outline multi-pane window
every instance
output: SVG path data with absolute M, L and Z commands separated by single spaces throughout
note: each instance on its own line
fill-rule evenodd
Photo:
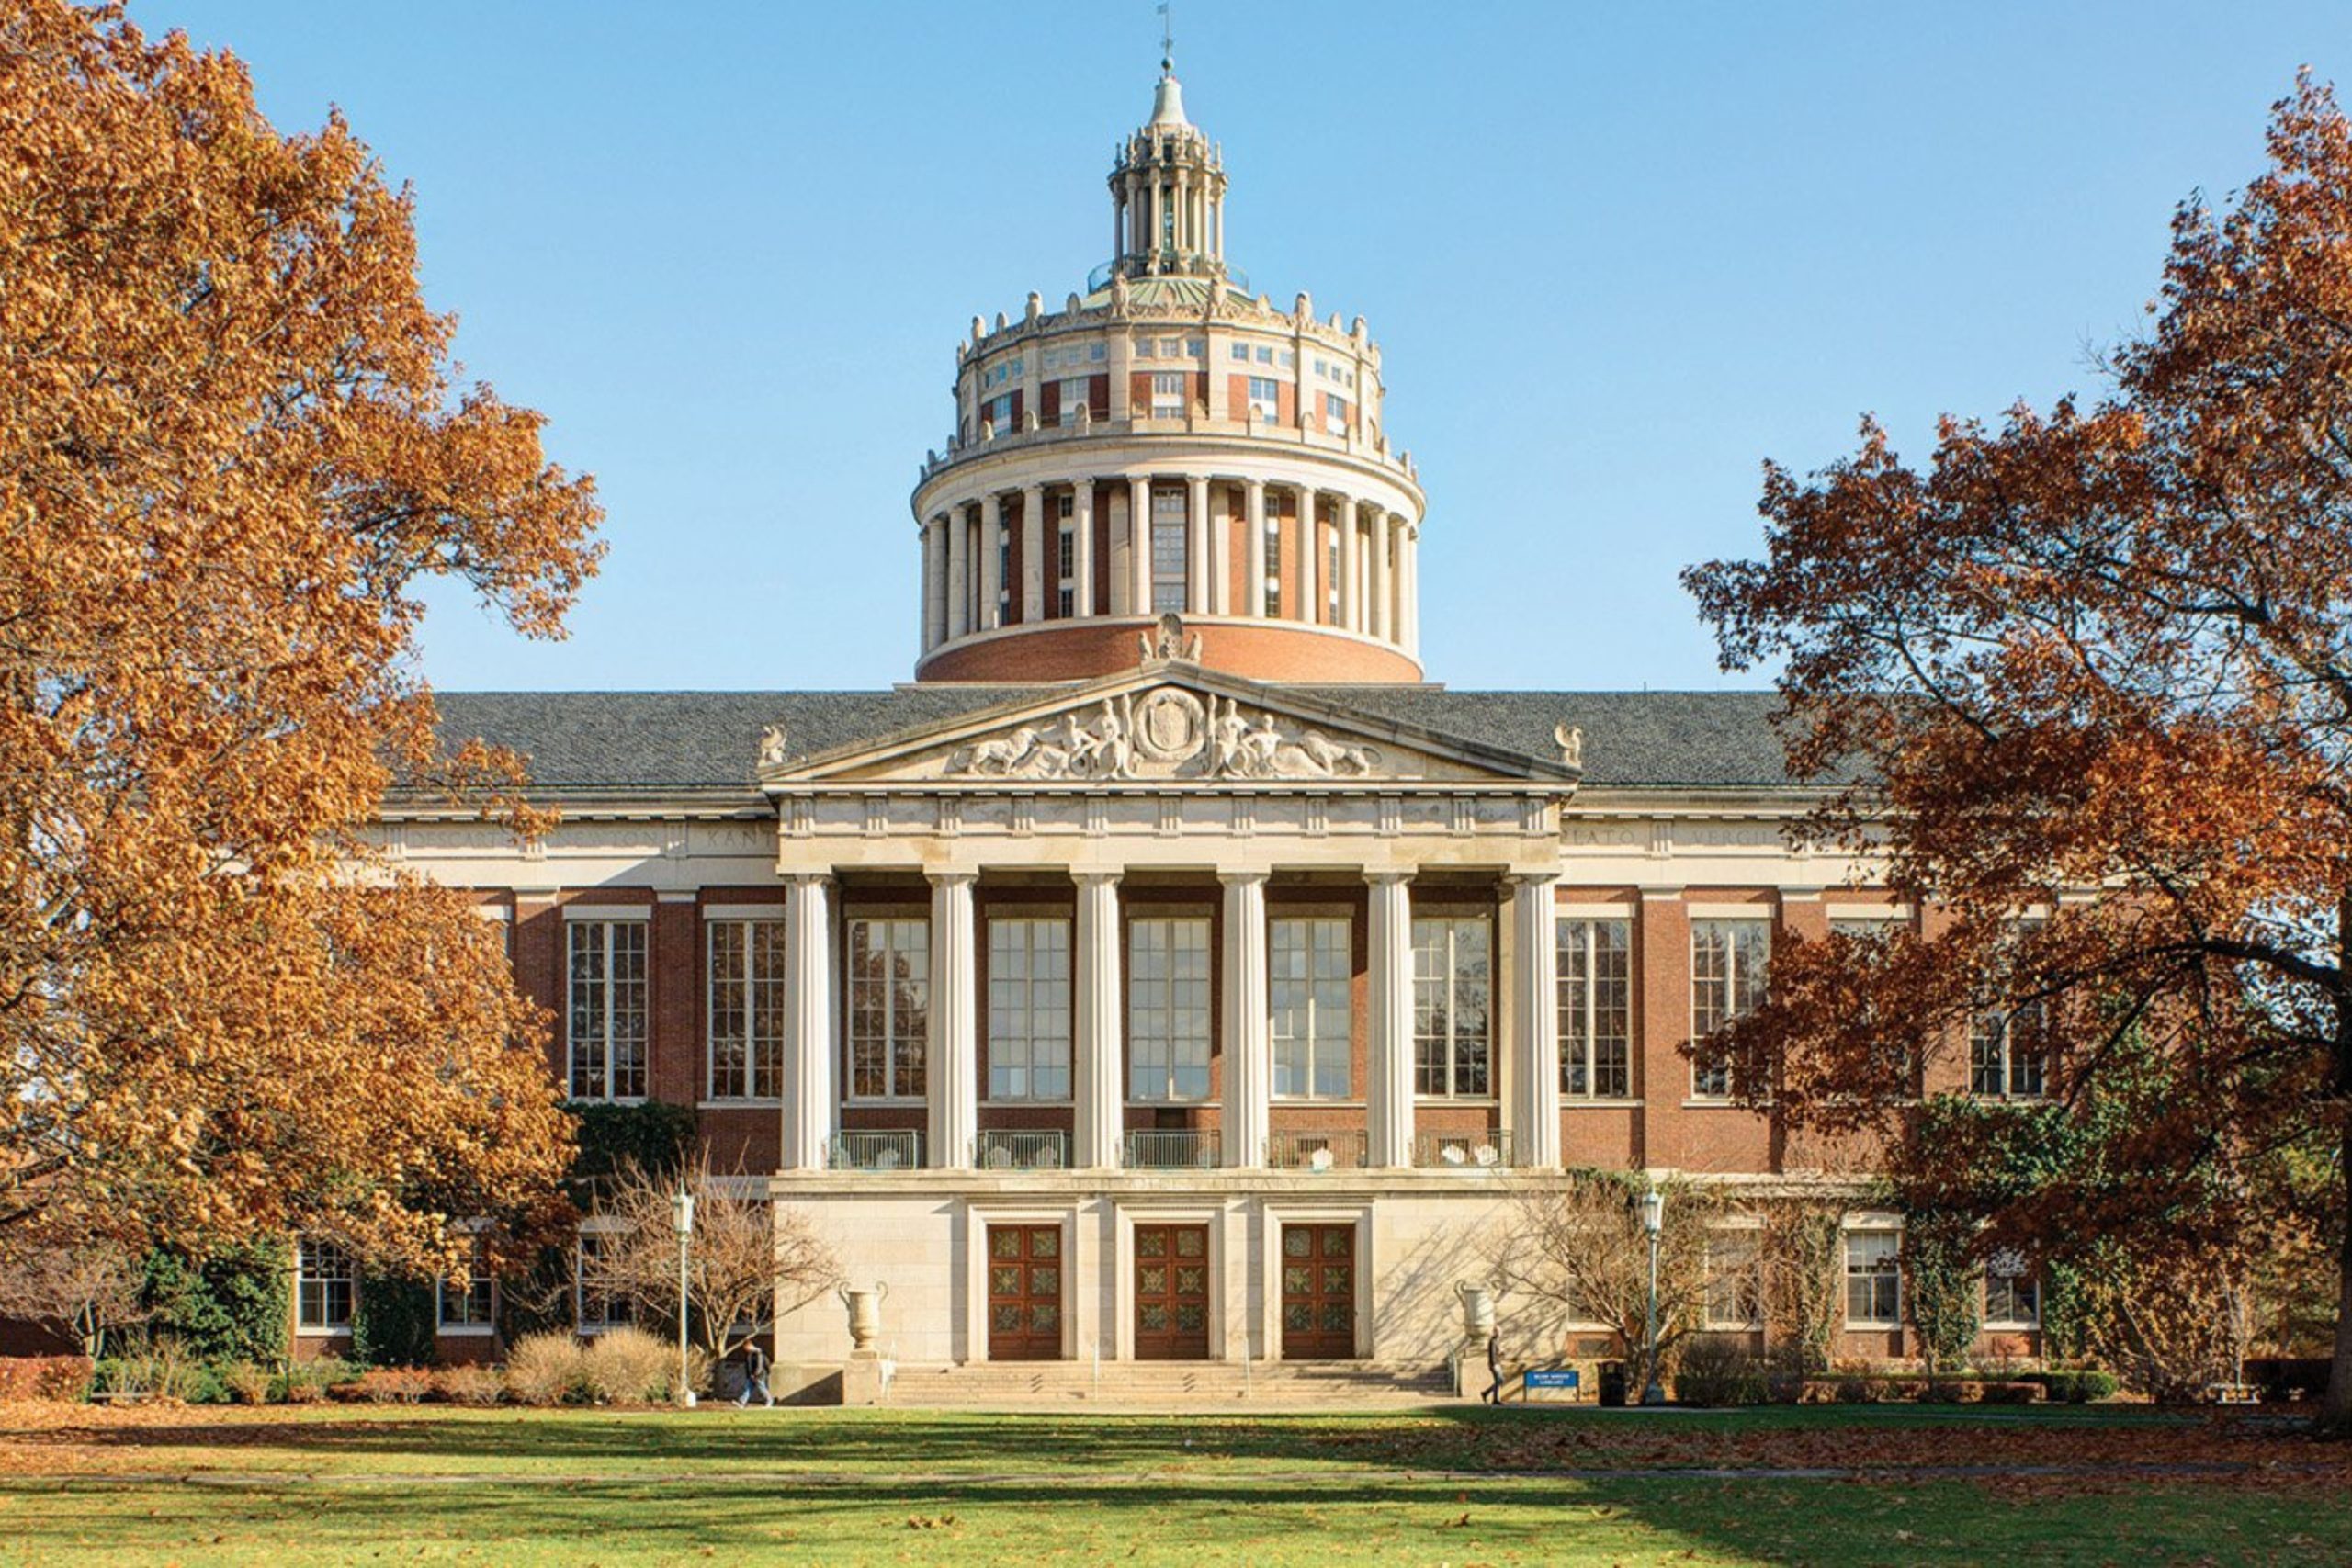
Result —
M 989 1095 L 995 1100 L 1067 1100 L 1071 1094 L 1070 922 L 1059 918 L 992 919 L 989 922 Z
M 1185 372 L 1156 372 L 1152 374 L 1150 415 L 1154 418 L 1182 418 L 1186 409 L 1189 377 Z
M 1350 1091 L 1351 981 L 1350 922 L 1343 918 L 1279 918 L 1270 923 L 1270 990 L 1274 1095 L 1281 1097 L 1342 1098 Z
M 1270 377 L 1250 377 L 1248 381 L 1248 400 L 1250 412 L 1261 420 L 1272 421 L 1279 417 L 1279 380 Z
M 578 1235 L 575 1252 L 575 1326 L 581 1334 L 594 1334 L 634 1321 L 634 1305 L 628 1296 L 610 1291 L 603 1280 L 602 1263 L 607 1247 L 619 1246 L 621 1237 L 609 1232 L 584 1230 Z
M 982 405 L 983 418 L 993 424 L 995 434 L 1001 435 L 1011 433 L 1013 427 L 1012 411 L 1013 394 L 1004 393 L 989 399 Z
M 1337 392 L 1323 393 L 1324 424 L 1327 433 L 1333 434 L 1345 434 L 1348 428 L 1347 405 L 1344 397 Z
M 996 544 L 997 560 L 996 575 L 997 592 L 994 625 L 1001 626 L 1008 623 L 1014 588 L 1014 575 L 1012 555 L 1013 528 L 1008 526 L 1000 528 Z
M 1168 488 L 1152 491 L 1150 532 L 1152 586 L 1152 609 L 1155 614 L 1183 611 L 1187 606 L 1187 497 L 1182 490 Z
M 1623 1097 L 1630 1094 L 1630 921 L 1614 919 L 1560 920 L 1557 926 L 1557 986 L 1563 1093 L 1575 1096 Z
M 1270 516 L 1265 523 L 1265 575 L 1262 586 L 1262 615 L 1271 617 L 1280 614 L 1283 528 L 1278 519 Z
M 1210 922 L 1204 916 L 1133 919 L 1128 927 L 1128 1016 L 1131 1100 L 1152 1101 L 1205 1100 L 1209 1088 L 1210 1018 Z
M 571 1096 L 577 1100 L 634 1100 L 645 1097 L 648 1019 L 647 924 L 642 920 L 582 920 L 568 923 L 568 1039 Z
M 1975 1096 L 2002 1098 L 2039 1098 L 2046 1092 L 2046 1048 L 2042 1043 L 2044 1012 L 2041 1003 L 2032 1003 L 2010 1011 L 1980 1012 L 1972 1019 L 1970 1032 L 1971 1090 Z
M 926 1090 L 930 925 L 927 919 L 859 917 L 848 921 L 848 1021 L 851 1096 L 861 1099 L 922 1098 Z
M 1770 943 L 1770 921 L 1757 919 L 1701 919 L 1692 922 L 1692 1030 L 1694 1041 L 1703 1041 L 1763 1001 Z M 1693 1063 L 1693 1093 L 1700 1097 L 1726 1097 L 1734 1089 L 1728 1063 L 1702 1057 Z
M 493 1289 L 485 1240 L 478 1235 L 471 1239 L 468 1269 L 462 1276 L 443 1279 L 436 1283 L 436 1315 L 439 1327 L 446 1331 L 487 1330 L 492 1324 Z
M 1247 343 L 1235 342 L 1230 344 L 1229 352 L 1231 360 L 1247 364 L 1250 356 L 1250 347 Z
M 1987 1261 L 1984 1277 L 1984 1305 L 1983 1322 L 1988 1328 L 2028 1329 L 2039 1326 L 2039 1285 L 2023 1258 L 2013 1253 L 1996 1254 Z
M 1901 1297 L 1898 1232 L 1891 1230 L 1858 1230 L 1847 1232 L 1844 1238 L 1844 1265 L 1847 1322 L 1849 1326 L 1891 1327 L 1900 1325 Z
M 1480 1097 L 1491 1093 L 1489 1068 L 1490 928 L 1485 916 L 1431 917 L 1416 917 L 1412 922 L 1415 1006 L 1416 1089 L 1419 1095 Z
M 1089 377 L 1066 378 L 1059 381 L 1057 422 L 1063 427 L 1074 426 L 1090 402 L 1091 385 Z
M 1831 934 L 1854 943 L 1877 949 L 1891 942 L 1903 924 L 1897 916 L 1861 918 L 1838 918 L 1828 922 Z M 1899 1041 L 1888 1040 L 1879 1046 L 1885 1067 L 1901 1093 L 1913 1093 L 1917 1077 L 1917 1063 L 1913 1053 Z M 1866 1021 L 1873 1015 L 1867 1011 L 1860 1016 Z
M 304 1239 L 298 1246 L 298 1325 L 300 1329 L 322 1332 L 344 1331 L 351 1326 L 356 1290 L 356 1272 L 351 1256 L 333 1242 Z
M 1057 514 L 1058 525 L 1056 534 L 1054 577 L 1057 584 L 1057 616 L 1069 618 L 1074 613 L 1077 584 L 1078 526 L 1075 515 L 1075 493 L 1066 492 L 1057 497 Z
M 707 923 L 709 1095 L 716 1099 L 776 1098 L 782 1093 L 785 1036 L 785 929 L 781 919 L 713 919 Z
M 1712 1329 L 1749 1329 L 1762 1325 L 1762 1303 L 1760 1233 L 1750 1228 L 1715 1231 L 1706 1236 L 1703 1260 L 1705 1326 Z
M 1327 536 L 1324 547 L 1324 571 L 1326 624 L 1338 625 L 1340 620 L 1340 547 L 1336 528 Z

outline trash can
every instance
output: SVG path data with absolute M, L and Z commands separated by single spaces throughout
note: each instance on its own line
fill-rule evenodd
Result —
M 1624 1407 L 1627 1404 L 1628 1386 L 1625 1364 L 1621 1361 L 1605 1361 L 1600 1364 L 1598 1375 L 1598 1399 L 1600 1405 L 1610 1407 Z

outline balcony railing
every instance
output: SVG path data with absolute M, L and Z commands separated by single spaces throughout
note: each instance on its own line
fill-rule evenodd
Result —
M 1188 1169 L 1215 1168 L 1219 1162 L 1219 1135 L 1216 1131 L 1188 1130 L 1131 1130 L 1125 1134 L 1124 1165 L 1136 1169 Z
M 977 1152 L 977 1164 L 984 1170 L 1048 1170 L 1067 1168 L 1069 1162 L 1069 1135 L 1061 1130 L 989 1130 L 979 1133 Z
M 1363 1168 L 1365 1161 L 1365 1137 L 1361 1131 L 1277 1132 L 1269 1137 L 1268 1164 L 1274 1168 L 1314 1171 Z
M 920 1168 L 922 1162 L 922 1133 L 910 1130 L 887 1131 L 847 1131 L 835 1135 L 829 1148 L 829 1168 L 835 1169 L 882 1171 Z
M 1421 1133 L 1416 1138 L 1415 1164 L 1419 1168 L 1476 1170 L 1510 1168 L 1512 1163 L 1512 1140 L 1509 1130 L 1492 1130 L 1463 1134 Z

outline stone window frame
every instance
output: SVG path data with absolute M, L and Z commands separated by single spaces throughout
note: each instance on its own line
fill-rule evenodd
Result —
M 988 995 L 988 1078 L 983 1087 L 983 1103 L 994 1105 L 1065 1105 L 1072 1102 L 1075 1060 L 1074 996 L 1075 921 L 1066 910 L 1028 908 L 990 913 L 984 919 L 989 956 Z M 1053 976 L 1040 976 L 1033 970 L 1038 950 L 1034 940 L 1023 945 L 1024 962 L 1031 969 L 1015 981 L 1008 975 L 998 944 L 998 931 L 1031 926 L 1057 927 L 1061 932 L 1060 1091 L 1041 1094 L 1035 1087 L 1039 1068 L 1035 1051 L 1039 1043 L 1037 987 L 1053 984 Z M 1028 1025 L 1019 1037 L 1024 1049 L 1020 1069 L 1026 1075 L 1027 1089 L 1015 1095 L 999 1089 L 998 1077 L 1004 1048 L 1015 1036 L 1000 1029 L 999 1017 L 1005 1009 L 1000 988 L 1016 983 L 1023 988 L 1020 1010 L 1027 1016 Z

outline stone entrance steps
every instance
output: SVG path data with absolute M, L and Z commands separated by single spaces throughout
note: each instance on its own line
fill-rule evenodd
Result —
M 1250 1363 L 1145 1360 L 1101 1363 L 1062 1361 L 979 1362 L 945 1366 L 899 1366 L 892 1381 L 885 1403 L 902 1407 L 951 1407 L 1084 1404 L 1149 1407 L 1239 1403 L 1290 1405 L 1408 1404 L 1452 1398 L 1451 1385 L 1444 1369 L 1364 1362 Z

